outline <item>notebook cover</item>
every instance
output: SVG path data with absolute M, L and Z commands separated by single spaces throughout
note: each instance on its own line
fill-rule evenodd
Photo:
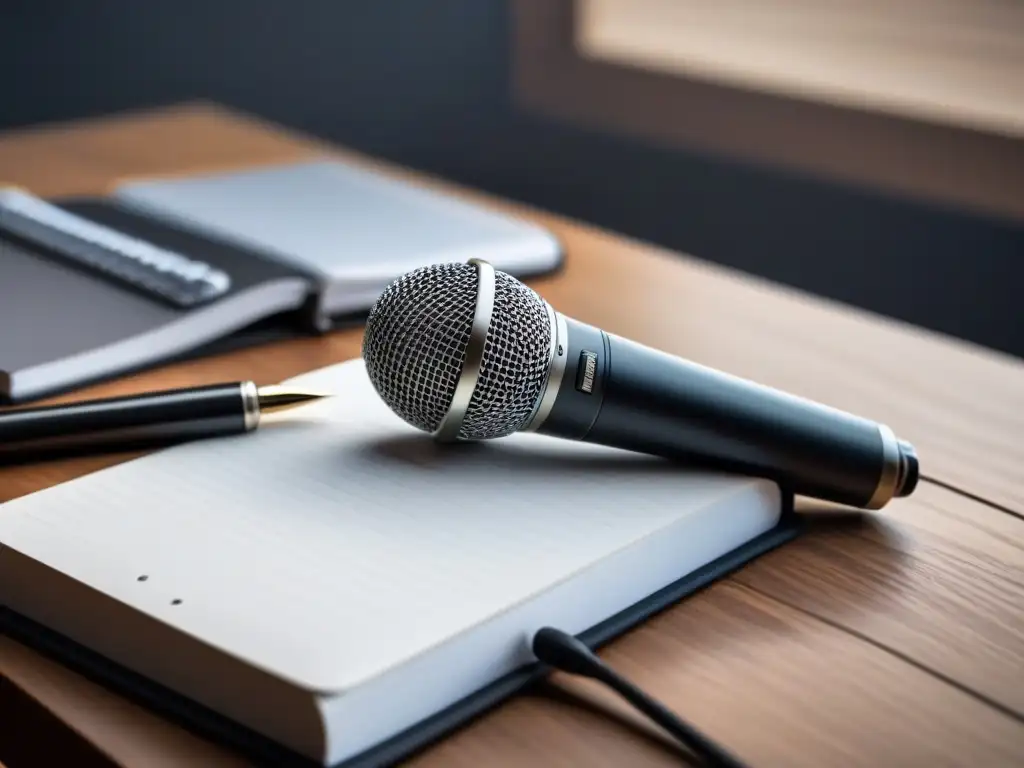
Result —
M 282 261 L 292 262 L 325 277 L 328 298 L 338 294 L 363 303 L 367 291 L 382 290 L 391 279 L 421 264 L 477 256 L 491 261 L 496 268 L 513 274 L 550 269 L 560 259 L 558 240 L 546 227 L 454 194 L 338 158 L 323 156 L 300 160 L 217 169 L 169 177 L 129 178 L 110 189 L 110 196 L 142 212 L 221 239 L 266 252 Z M 343 298 L 335 311 L 354 311 L 360 307 Z
M 193 234 L 144 220 L 88 197 L 54 206 L 115 231 L 206 263 L 231 275 L 231 285 L 224 294 L 194 306 L 174 304 L 154 293 L 71 259 L 66 259 L 16 230 L 0 225 L 0 261 L 12 260 L 14 284 L 0 286 L 0 316 L 13 328 L 20 326 L 35 329 L 23 337 L 16 334 L 0 345 L 0 366 L 15 382 L 26 372 L 45 365 L 53 370 L 48 379 L 23 391 L 15 390 L 13 400 L 27 402 L 159 365 L 179 354 L 179 338 L 189 352 L 277 313 L 276 323 L 292 327 L 293 334 L 302 332 L 299 320 L 315 275 L 227 244 L 211 242 Z M 164 332 L 187 317 L 211 315 L 197 330 L 190 345 L 188 335 L 174 334 L 166 351 L 155 345 L 153 355 L 115 360 L 94 370 L 81 372 L 74 360 L 82 353 L 97 353 L 110 345 L 127 344 L 145 334 Z M 260 290 L 278 283 L 290 285 L 262 305 L 244 298 L 249 291 Z M 0 399 L 7 402 L 6 391 Z
M 177 723 L 196 734 L 239 753 L 256 764 L 310 768 L 321 765 L 173 691 L 155 683 L 4 607 L 0 607 L 0 631 L 96 682 Z M 578 635 L 590 648 L 599 648 L 645 620 L 732 573 L 750 561 L 794 539 L 802 531 L 792 494 L 783 492 L 783 511 L 779 525 Z M 508 674 L 401 733 L 352 758 L 336 763 L 330 768 L 366 768 L 389 765 L 405 759 L 472 721 L 546 676 L 550 670 L 538 663 Z

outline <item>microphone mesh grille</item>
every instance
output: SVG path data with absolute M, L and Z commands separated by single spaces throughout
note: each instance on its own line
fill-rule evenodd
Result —
M 542 391 L 550 363 L 551 328 L 546 306 L 537 294 L 519 281 L 500 271 L 496 271 L 496 296 L 478 383 L 467 409 L 460 436 L 467 439 L 487 439 L 506 436 L 525 426 Z
M 363 342 L 363 356 L 370 379 L 380 396 L 396 414 L 415 427 L 432 433 L 440 424 L 450 405 L 466 355 L 476 303 L 477 271 L 472 264 L 439 264 L 411 271 L 388 286 L 370 310 Z M 465 439 L 489 439 L 510 434 L 524 427 L 541 394 L 549 363 L 551 328 L 545 304 L 536 293 L 508 274 L 496 270 L 495 301 L 478 382 L 464 418 L 460 436 Z
M 476 268 L 469 264 L 444 264 L 418 269 L 407 273 L 389 285 L 377 299 L 368 316 L 362 352 L 369 376 L 379 395 L 398 416 L 419 429 L 432 432 L 440 425 L 454 394 L 469 342 L 476 301 Z

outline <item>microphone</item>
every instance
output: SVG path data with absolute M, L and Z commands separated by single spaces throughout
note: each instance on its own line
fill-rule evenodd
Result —
M 525 431 L 638 452 L 707 468 L 769 479 L 795 494 L 865 509 L 882 509 L 892 498 L 909 496 L 918 484 L 919 464 L 915 449 L 887 426 L 680 358 L 607 332 L 562 314 L 526 285 L 482 260 L 472 259 L 465 263 L 434 264 L 409 271 L 387 286 L 369 311 L 361 352 L 373 386 L 390 409 L 404 421 L 444 442 L 489 440 Z

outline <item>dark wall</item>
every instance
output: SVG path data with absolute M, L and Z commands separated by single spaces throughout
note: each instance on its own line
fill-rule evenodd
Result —
M 29 3 L 0 2 L 0 71 L 5 75 L 4 98 L 0 105 L 0 125 L 10 126 L 70 118 L 196 97 L 207 97 L 377 152 L 411 158 L 427 158 L 459 145 L 461 136 L 475 133 L 482 119 L 493 129 L 495 111 L 504 98 L 505 16 L 502 3 L 483 0 L 411 0 L 264 2 L 257 0 L 149 0 L 135 4 L 109 0 L 35 0 Z
M 509 102 L 509 15 L 504 0 L 308 0 L 292 3 L 250 0 L 113 2 L 0 2 L 0 128 L 93 115 L 199 97 L 210 98 L 369 152 L 824 295 L 1024 357 L 1024 325 L 1019 298 L 1024 270 L 1024 227 L 694 154 L 664 150 L 518 114 Z

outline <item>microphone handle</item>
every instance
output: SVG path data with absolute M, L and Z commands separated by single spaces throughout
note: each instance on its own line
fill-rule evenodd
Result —
M 536 432 L 639 452 L 710 468 L 771 479 L 793 493 L 861 508 L 878 509 L 895 496 L 909 496 L 917 482 L 918 462 L 911 445 L 896 438 L 885 425 L 739 378 L 607 333 L 571 318 L 560 316 L 561 355 L 556 356 L 554 366 L 564 365 L 556 399 Z

